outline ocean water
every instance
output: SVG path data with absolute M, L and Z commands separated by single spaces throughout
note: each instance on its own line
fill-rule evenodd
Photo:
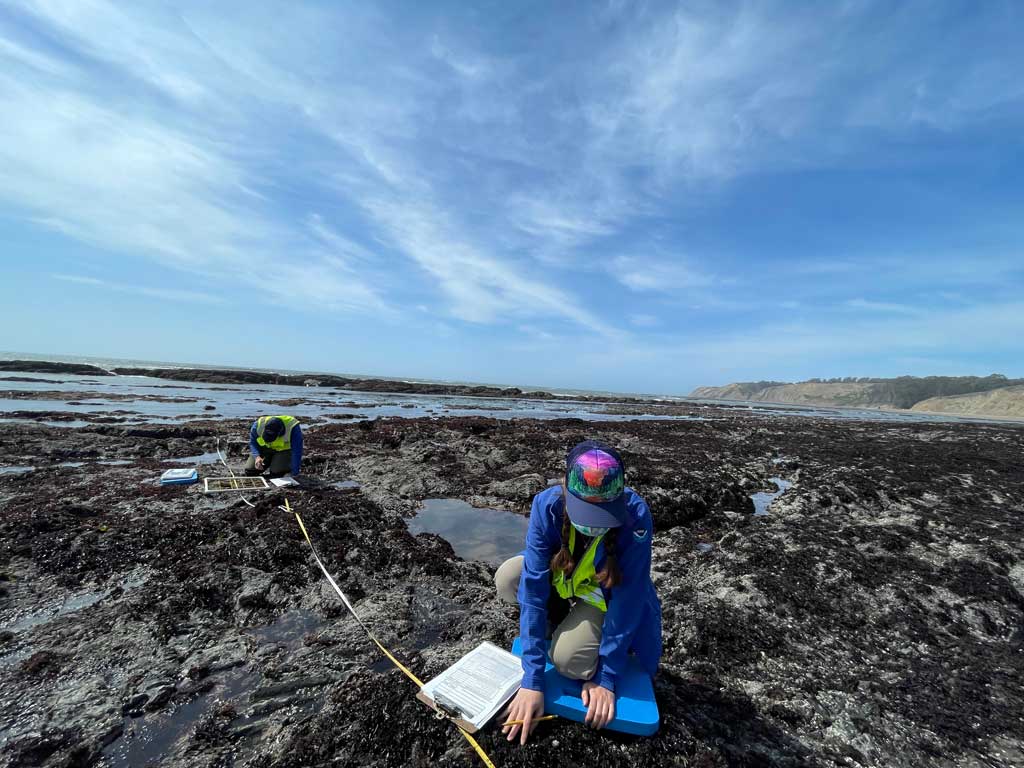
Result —
M 11 420 L 10 412 L 49 412 L 125 418 L 125 424 L 174 423 L 189 419 L 251 418 L 267 412 L 283 411 L 300 418 L 316 417 L 339 422 L 387 417 L 460 416 L 479 415 L 505 419 L 518 418 L 551 419 L 571 417 L 599 421 L 664 418 L 655 414 L 636 416 L 609 413 L 605 404 L 575 401 L 568 397 L 557 401 L 541 400 L 357 392 L 333 388 L 256 384 L 212 384 L 193 382 L 178 382 L 146 376 L 102 376 L 0 371 L 0 378 L 15 376 L 29 381 L 0 381 L 0 392 L 54 392 L 54 396 L 41 399 L 0 398 L 0 421 Z M 59 426 L 83 427 L 90 422 L 86 420 L 42 422 Z M 100 361 L 86 358 L 68 362 L 87 362 L 98 365 Z M 299 404 L 280 404 L 301 398 Z M 125 361 L 117 361 L 112 367 L 125 366 Z
M 596 396 L 633 397 L 649 399 L 656 397 L 668 401 L 681 398 L 666 398 L 662 396 L 594 390 L 555 388 L 517 383 L 513 384 L 475 381 L 445 380 L 415 377 L 382 376 L 340 371 L 319 371 L 278 368 L 240 367 L 231 365 L 171 362 L 146 360 L 12 352 L 0 350 L 0 360 L 24 360 L 88 364 L 108 370 L 120 367 L 145 368 L 169 368 L 247 371 L 288 375 L 299 375 L 312 377 L 329 375 L 357 379 L 382 380 L 395 380 L 413 383 L 441 384 L 461 386 L 484 386 L 502 388 L 516 387 L 524 391 L 545 391 L 565 397 Z
M 67 398 L 27 400 L 0 396 L 0 422 L 12 411 L 73 413 L 123 416 L 127 423 L 171 423 L 191 418 L 248 418 L 273 410 L 284 410 L 298 417 L 318 417 L 333 421 L 369 419 L 380 417 L 466 416 L 477 415 L 506 419 L 519 418 L 549 419 L 576 418 L 597 421 L 649 419 L 701 420 L 693 416 L 664 416 L 655 405 L 642 415 L 615 414 L 613 406 L 576 400 L 580 395 L 624 395 L 580 390 L 557 390 L 558 400 L 540 400 L 359 392 L 327 388 L 255 384 L 211 384 L 173 381 L 144 376 L 101 376 L 21 373 L 0 371 L 0 378 L 14 376 L 29 378 L 36 381 L 0 381 L 0 391 L 25 391 L 88 392 L 92 396 L 67 403 Z M 999 421 L 937 414 L 697 399 L 657 397 L 664 404 L 726 406 L 728 413 L 810 417 L 845 420 L 927 423 Z M 118 367 L 187 368 L 243 370 L 315 376 L 324 372 L 260 369 L 136 360 L 0 352 L 0 358 L 83 363 L 107 369 Z M 162 402 L 149 400 L 145 397 L 187 398 L 193 402 Z M 90 423 L 85 420 L 52 422 L 56 425 L 80 427 Z M 412 382 L 458 384 L 474 384 L 420 379 L 403 379 Z M 274 401 L 302 398 L 304 403 L 282 406 Z M 336 373 L 355 378 L 381 378 L 356 374 Z M 516 386 L 504 384 L 486 386 Z

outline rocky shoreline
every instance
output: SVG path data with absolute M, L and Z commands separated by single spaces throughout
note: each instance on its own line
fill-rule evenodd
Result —
M 350 391 L 392 394 L 408 394 L 515 399 L 656 405 L 665 401 L 614 395 L 574 395 L 570 398 L 541 390 L 523 390 L 519 388 L 423 382 L 370 378 L 345 377 L 329 374 L 286 374 L 236 369 L 114 367 L 108 370 L 94 365 L 42 361 L 0 360 L 0 371 L 47 373 L 61 373 L 104 376 L 143 376 L 175 381 L 214 384 L 263 384 L 338 388 Z
M 654 572 L 665 615 L 665 654 L 656 685 L 664 725 L 651 740 L 594 733 L 568 722 L 545 723 L 525 749 L 510 746 L 491 729 L 479 739 L 498 766 L 748 766 L 1008 766 L 1024 764 L 1024 652 L 1023 431 L 1007 424 L 887 424 L 755 416 L 722 409 L 717 420 L 596 422 L 459 418 L 385 419 L 311 427 L 307 438 L 309 487 L 289 494 L 337 580 L 381 639 L 425 679 L 484 639 L 507 646 L 517 632 L 516 613 L 496 601 L 487 565 L 457 558 L 448 542 L 430 534 L 411 535 L 405 522 L 425 498 L 460 498 L 475 505 L 526 513 L 530 497 L 558 475 L 566 446 L 597 436 L 622 447 L 632 484 L 651 502 L 655 524 Z M 25 423 L 0 434 L 5 464 L 35 469 L 0 474 L 0 765 L 37 765 L 300 766 L 467 766 L 480 764 L 450 725 L 432 720 L 405 678 L 382 660 L 315 569 L 294 520 L 279 512 L 280 490 L 243 499 L 152 483 L 170 459 L 207 453 L 230 441 L 238 465 L 248 422 L 194 420 L 177 425 L 54 427 Z M 754 516 L 753 493 L 775 489 L 773 476 L 793 483 L 762 516 Z

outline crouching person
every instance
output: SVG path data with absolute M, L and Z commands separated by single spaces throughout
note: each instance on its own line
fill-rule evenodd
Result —
M 586 723 L 600 729 L 615 718 L 615 677 L 626 668 L 628 654 L 633 652 L 650 675 L 655 675 L 661 654 L 661 608 L 650 577 L 652 533 L 651 516 L 645 501 L 632 489 L 625 487 L 622 459 L 614 448 L 595 441 L 585 441 L 568 453 L 564 485 L 547 489 L 533 498 L 525 552 L 503 563 L 494 576 L 499 596 L 506 602 L 519 604 L 523 675 L 521 687 L 508 707 L 506 720 L 524 722 L 508 727 L 508 739 L 525 743 L 544 707 L 545 642 L 550 637 L 550 660 L 563 676 L 584 681 L 581 695 L 587 710 Z
M 301 427 L 297 419 L 287 415 L 259 417 L 251 426 L 249 446 L 251 454 L 244 468 L 245 475 L 259 475 L 268 470 L 271 478 L 280 477 L 289 473 L 294 477 L 299 476 L 303 449 L 303 439 Z

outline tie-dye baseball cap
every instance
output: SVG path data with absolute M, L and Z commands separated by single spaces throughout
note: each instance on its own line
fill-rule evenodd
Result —
M 566 465 L 566 487 L 568 491 L 566 502 L 566 510 L 572 522 L 582 525 L 596 527 L 619 527 L 626 523 L 626 510 L 624 494 L 624 468 L 620 455 L 614 448 L 597 441 L 584 441 L 575 446 L 568 455 Z

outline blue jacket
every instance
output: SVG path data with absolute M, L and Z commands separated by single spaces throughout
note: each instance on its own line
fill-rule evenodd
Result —
M 291 459 L 291 476 L 299 476 L 301 460 L 303 451 L 303 438 L 300 424 L 295 424 L 290 435 Z M 250 451 L 253 456 L 259 456 L 261 447 L 257 442 L 257 421 L 253 422 L 250 432 Z
M 645 669 L 653 676 L 657 669 L 661 653 L 661 608 L 650 577 L 652 534 L 651 516 L 645 501 L 632 488 L 625 488 L 629 522 L 618 530 L 615 551 L 622 578 L 621 585 L 603 591 L 608 608 L 603 624 L 599 661 L 593 681 L 614 692 L 616 677 L 626 666 L 628 652 L 634 652 Z M 521 608 L 520 633 L 522 640 L 523 687 L 543 692 L 546 649 L 547 604 L 552 589 L 549 562 L 560 548 L 564 506 L 559 485 L 535 495 L 531 510 L 518 597 Z M 597 548 L 595 566 L 600 572 L 606 560 L 603 542 Z

